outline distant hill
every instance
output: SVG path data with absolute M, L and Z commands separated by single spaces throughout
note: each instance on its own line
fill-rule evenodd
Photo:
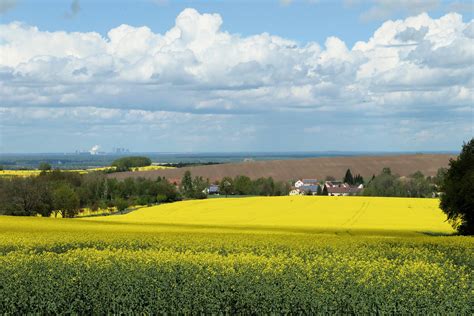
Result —
M 447 167 L 450 158 L 454 158 L 454 155 L 442 154 L 405 154 L 407 155 L 379 156 L 327 157 L 291 160 L 255 161 L 204 166 L 198 166 L 164 170 L 159 170 L 136 172 L 123 172 L 110 174 L 109 177 L 120 179 L 131 177 L 144 177 L 148 178 L 165 177 L 169 180 L 179 182 L 186 170 L 190 170 L 193 176 L 201 176 L 212 181 L 221 179 L 225 176 L 235 177 L 237 175 L 245 175 L 253 179 L 270 176 L 277 180 L 287 181 L 302 178 L 311 178 L 324 179 L 328 176 L 332 176 L 338 179 L 342 178 L 349 167 L 353 174 L 361 174 L 365 179 L 375 174 L 379 174 L 384 167 L 390 167 L 393 173 L 402 176 L 407 176 L 419 170 L 427 176 L 434 176 L 440 167 Z

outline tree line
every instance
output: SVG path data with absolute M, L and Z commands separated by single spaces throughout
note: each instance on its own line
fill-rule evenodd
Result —
M 229 195 L 270 196 L 275 196 L 288 195 L 291 188 L 290 182 L 276 181 L 271 177 L 257 179 L 253 180 L 249 177 L 240 175 L 233 178 L 231 177 L 225 177 L 220 180 L 213 183 L 219 187 L 219 194 L 228 196 Z M 181 182 L 181 191 L 184 197 L 189 198 L 206 198 L 207 194 L 205 190 L 209 187 L 210 183 L 209 181 L 197 176 L 193 178 L 190 171 L 186 171 Z
M 6 178 L 0 179 L 0 214 L 9 215 L 30 216 L 39 215 L 43 216 L 60 215 L 64 217 L 74 217 L 84 208 L 89 208 L 94 211 L 100 209 L 113 208 L 122 211 L 131 205 L 144 205 L 169 202 L 180 200 L 181 196 L 175 185 L 170 183 L 164 178 L 159 177 L 154 180 L 142 178 L 128 178 L 122 181 L 106 177 L 103 173 L 97 172 L 82 175 L 78 173 L 65 172 L 58 170 L 47 172 L 42 172 L 39 176 Z
M 442 168 L 438 169 L 437 175 L 433 177 L 430 176 L 426 177 L 419 171 L 407 177 L 402 177 L 392 174 L 391 168 L 383 168 L 380 174 L 371 178 L 366 185 L 363 191 L 363 195 L 368 196 L 402 197 L 410 197 L 425 198 L 438 196 L 447 170 L 446 168 Z
M 197 176 L 193 178 L 188 170 L 185 174 L 179 186 L 159 176 L 155 180 L 138 177 L 130 177 L 120 181 L 113 178 L 108 178 L 104 172 L 95 172 L 84 174 L 62 171 L 58 169 L 52 170 L 43 166 L 43 171 L 39 176 L 4 178 L 0 178 L 0 214 L 6 215 L 29 216 L 41 215 L 45 217 L 62 215 L 65 219 L 77 216 L 81 210 L 87 208 L 93 211 L 110 208 L 122 211 L 133 205 L 148 205 L 178 201 L 184 199 L 202 199 L 207 198 L 207 189 L 210 184 L 209 180 Z M 260 195 L 264 196 L 281 195 L 287 195 L 291 186 L 287 183 L 275 181 L 270 177 L 253 180 L 245 176 L 239 176 L 234 179 L 227 177 L 217 182 L 225 195 Z

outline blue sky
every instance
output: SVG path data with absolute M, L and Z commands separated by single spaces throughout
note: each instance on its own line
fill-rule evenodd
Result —
M 473 137 L 473 99 L 474 41 L 473 4 L 469 1 L 404 0 L 288 1 L 85 1 L 52 1 L 0 0 L 0 152 L 67 152 L 99 145 L 106 151 L 114 147 L 127 147 L 134 151 L 305 151 L 332 150 L 389 151 L 458 150 L 463 142 Z

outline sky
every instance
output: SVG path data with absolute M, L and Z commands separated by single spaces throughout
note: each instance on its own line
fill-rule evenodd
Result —
M 470 1 L 407 0 L 200 1 L 146 0 L 138 1 L 54 1 L 0 0 L 0 153 L 71 152 L 99 146 L 104 152 L 119 146 L 135 152 L 228 152 L 251 151 L 458 151 L 463 143 L 474 136 L 474 3 Z

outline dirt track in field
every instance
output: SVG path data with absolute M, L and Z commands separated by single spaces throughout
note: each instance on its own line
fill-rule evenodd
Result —
M 110 174 L 109 177 L 120 179 L 131 177 L 144 177 L 148 178 L 165 177 L 172 182 L 179 182 L 186 170 L 190 170 L 193 176 L 201 176 L 212 181 L 219 180 L 226 176 L 234 177 L 238 175 L 245 175 L 253 179 L 272 176 L 275 180 L 293 180 L 303 178 L 310 178 L 325 179 L 328 175 L 339 179 L 343 178 L 346 171 L 349 167 L 353 175 L 360 174 L 366 179 L 374 174 L 379 174 L 383 167 L 391 167 L 392 173 L 402 176 L 407 176 L 419 170 L 425 175 L 434 176 L 440 167 L 447 167 L 450 158 L 454 158 L 454 155 L 440 154 L 410 154 L 412 155 L 378 156 L 336 157 L 327 157 L 291 160 L 257 161 L 204 166 L 198 166 L 175 169 L 134 172 L 126 172 Z

